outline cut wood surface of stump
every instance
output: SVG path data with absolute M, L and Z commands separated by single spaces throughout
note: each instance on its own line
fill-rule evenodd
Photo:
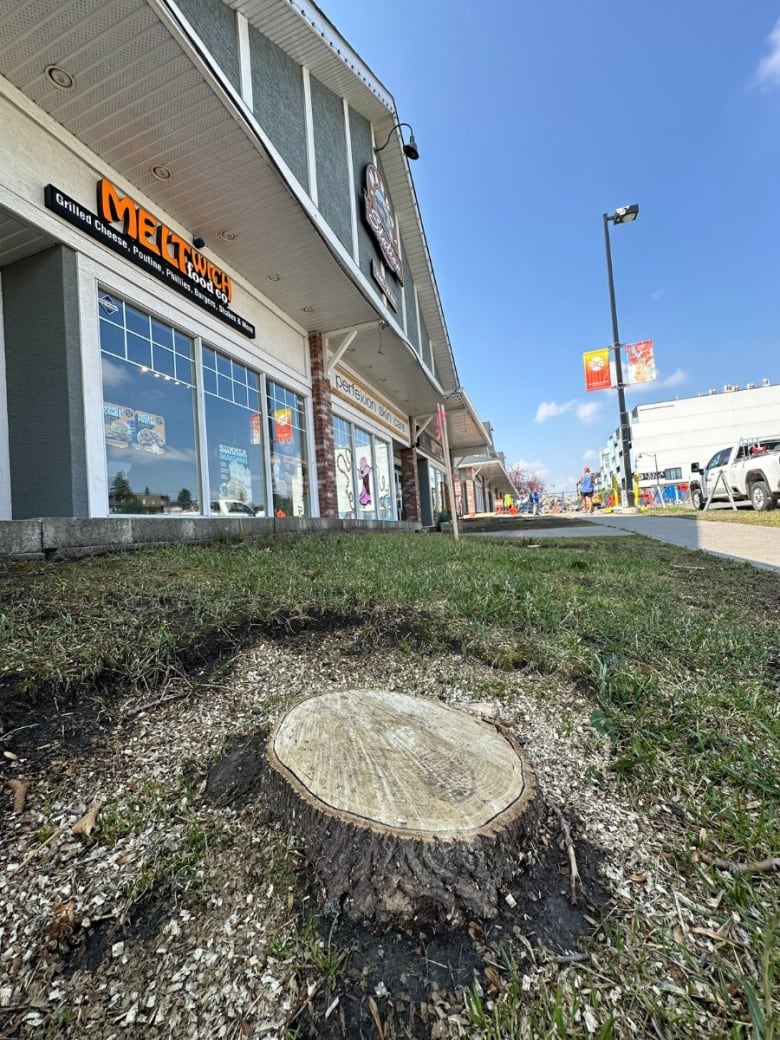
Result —
M 461 924 L 473 916 L 494 917 L 501 891 L 516 872 L 532 839 L 538 813 L 533 775 L 527 760 L 508 735 L 494 725 L 436 701 L 383 690 L 330 691 L 298 702 L 284 714 L 270 735 L 267 749 L 270 807 L 288 821 L 302 839 L 332 911 L 341 910 L 354 919 L 385 925 L 409 926 L 415 921 L 440 926 Z

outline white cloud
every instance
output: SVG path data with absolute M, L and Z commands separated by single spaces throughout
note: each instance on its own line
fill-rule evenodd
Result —
M 576 404 L 576 400 L 571 400 L 561 404 L 554 402 L 541 402 L 538 407 L 535 417 L 536 423 L 542 423 L 549 419 L 566 413 L 572 410 Z
M 588 462 L 599 459 L 599 453 L 594 449 L 586 449 L 583 453 L 582 457 L 584 462 Z
M 524 458 L 521 458 L 512 463 L 511 468 L 518 468 L 529 473 L 536 473 L 542 475 L 546 472 L 546 468 L 541 460 L 528 460 Z
M 105 357 L 102 359 L 103 371 L 103 382 L 104 386 L 113 390 L 122 387 L 131 381 L 131 376 L 126 365 L 121 365 Z
M 578 419 L 585 423 L 593 422 L 598 416 L 601 410 L 601 402 L 597 401 L 587 401 L 583 402 L 577 402 L 575 411 Z
M 542 423 L 549 419 L 564 414 L 573 412 L 580 421 L 587 423 L 594 421 L 601 409 L 601 402 L 595 401 L 582 401 L 575 398 L 563 403 L 551 402 L 543 402 L 539 404 L 535 417 L 536 423 Z
M 678 368 L 669 375 L 665 376 L 659 373 L 659 377 L 652 381 L 648 382 L 631 384 L 626 388 L 628 393 L 655 393 L 662 389 L 673 388 L 677 387 L 687 382 L 689 378 L 688 372 L 682 368 Z
M 662 377 L 659 384 L 663 387 L 676 387 L 688 381 L 689 375 L 684 369 L 678 368 L 672 374 L 667 377 Z
M 660 301 L 665 295 L 666 291 L 663 287 L 655 290 L 650 293 L 650 299 L 655 302 Z
M 759 86 L 763 89 L 769 89 L 776 86 L 780 86 L 780 19 L 778 21 L 768 36 L 769 54 L 762 58 L 759 63 L 756 76 Z

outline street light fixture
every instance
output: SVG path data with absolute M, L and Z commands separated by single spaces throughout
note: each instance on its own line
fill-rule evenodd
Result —
M 603 213 L 603 221 L 610 300 L 613 337 L 613 344 L 620 422 L 619 432 L 623 462 L 623 491 L 629 507 L 634 507 L 633 477 L 630 453 L 630 427 L 626 409 L 616 306 L 609 229 L 610 222 L 617 225 L 634 221 L 639 213 L 638 203 L 617 208 L 613 214 Z
M 637 463 L 641 457 L 653 458 L 654 464 L 654 478 L 660 501 L 663 508 L 667 505 L 663 495 L 657 461 L 657 454 L 654 452 L 639 452 L 636 457 Z

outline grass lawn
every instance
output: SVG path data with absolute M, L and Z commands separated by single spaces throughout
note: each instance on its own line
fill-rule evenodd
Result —
M 186 997 L 210 1006 L 207 1035 L 309 1037 L 632 1038 L 719 1037 L 780 1040 L 780 585 L 775 574 L 636 537 L 549 540 L 540 546 L 433 535 L 349 535 L 270 538 L 231 546 L 161 548 L 61 563 L 0 562 L 0 746 L 4 779 L 30 781 L 27 804 L 14 816 L 8 795 L 0 857 L 9 866 L 0 892 L 0 1037 L 205 1036 Z M 600 861 L 604 896 L 584 914 L 588 926 L 569 957 L 507 917 L 503 931 L 476 921 L 459 943 L 458 958 L 473 957 L 467 977 L 456 972 L 453 948 L 428 935 L 379 939 L 322 923 L 301 837 L 282 834 L 262 807 L 262 791 L 233 804 L 207 802 L 215 765 L 263 730 L 298 695 L 352 680 L 459 703 L 482 702 L 515 730 L 530 734 L 526 750 L 541 783 Z M 224 921 L 185 953 L 176 953 L 192 918 L 208 920 L 235 897 L 241 906 L 229 928 L 247 928 L 248 907 L 263 905 L 262 956 L 237 945 L 223 953 Z M 390 971 L 393 942 L 404 965 L 436 961 L 444 972 L 422 997 L 420 980 Z M 90 959 L 78 953 L 101 920 L 114 942 Z M 97 804 L 95 829 L 76 843 L 69 822 Z M 246 985 L 232 1001 L 198 991 L 223 971 L 227 988 Z M 165 996 L 168 1026 L 155 1019 L 168 955 L 167 978 L 183 982 Z M 780 516 L 719 511 L 707 517 L 718 522 Z M 235 896 L 242 871 L 251 860 L 253 889 Z

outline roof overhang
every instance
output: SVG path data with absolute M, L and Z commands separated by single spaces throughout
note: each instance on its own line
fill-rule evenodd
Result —
M 96 175 L 111 174 L 143 204 L 171 216 L 183 236 L 196 234 L 206 241 L 203 251 L 252 287 L 309 333 L 359 327 L 349 364 L 414 415 L 425 413 L 458 383 L 409 169 L 399 138 L 382 153 L 383 169 L 397 210 L 425 324 L 432 341 L 435 374 L 425 366 L 380 294 L 332 231 L 228 79 L 172 0 L 59 0 L 41 17 L 37 0 L 20 0 L 0 13 L 0 75 L 67 132 L 62 139 L 87 161 L 100 160 Z M 305 0 L 294 5 L 284 0 L 230 0 L 232 6 L 371 121 L 380 133 L 397 121 L 394 101 L 317 9 Z M 44 72 L 48 65 L 60 65 L 74 77 L 72 90 L 58 90 Z M 158 165 L 171 171 L 168 180 L 158 180 L 151 171 Z M 387 360 L 380 360 L 378 319 L 386 321 L 380 346 Z M 312 10 L 323 24 L 320 29 L 306 20 Z
M 444 404 L 446 413 L 448 438 L 451 456 L 456 457 L 479 452 L 492 448 L 492 440 L 490 432 L 479 418 L 472 402 L 465 390 L 459 388 L 448 396 Z
M 474 457 L 455 460 L 455 467 L 456 471 L 470 470 L 473 478 L 482 480 L 495 492 L 502 495 L 508 493 L 515 496 L 517 491 L 509 476 L 502 458 L 497 455 L 493 455 L 482 458 Z

